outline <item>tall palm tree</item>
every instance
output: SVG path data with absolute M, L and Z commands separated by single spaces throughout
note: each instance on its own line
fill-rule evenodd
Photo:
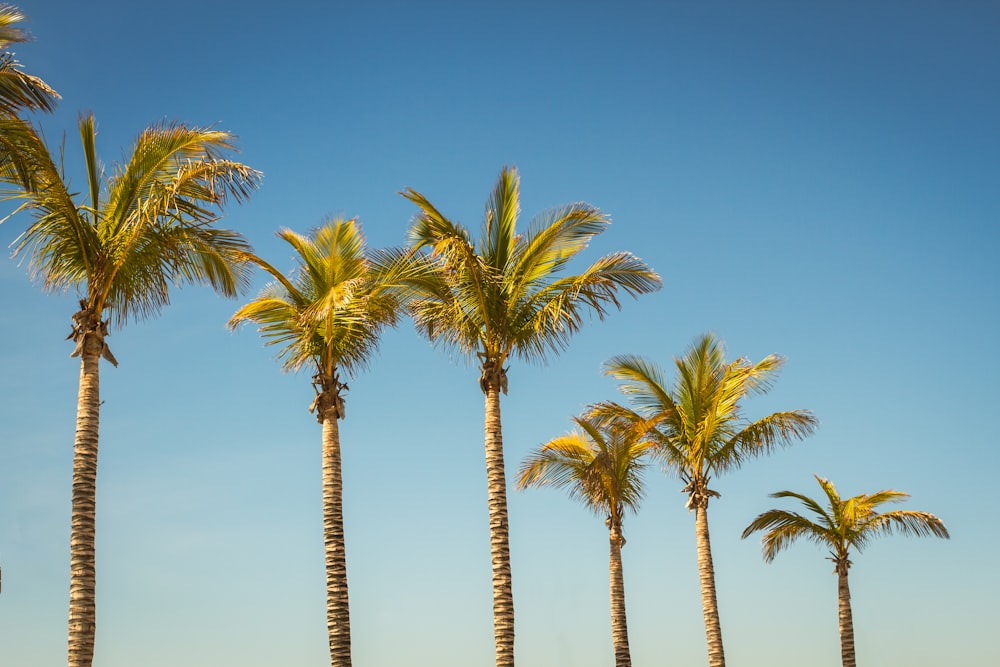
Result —
M 345 418 L 344 395 L 348 388 L 340 373 L 352 375 L 366 367 L 376 349 L 384 327 L 395 325 L 404 305 L 393 281 L 399 280 L 402 254 L 390 251 L 366 252 L 365 240 L 358 221 L 335 219 L 305 237 L 285 228 L 277 234 L 295 249 L 298 264 L 290 278 L 256 256 L 251 259 L 275 279 L 259 296 L 239 309 L 228 322 L 231 329 L 244 322 L 256 322 L 267 344 L 280 346 L 278 356 L 287 372 L 311 368 L 316 396 L 310 408 L 322 425 L 322 482 L 327 591 L 327 619 L 331 666 L 348 667 L 351 663 L 350 623 L 343 515 L 341 453 L 338 420 Z
M 730 362 L 725 361 L 723 343 L 710 333 L 698 338 L 685 356 L 674 360 L 677 374 L 673 387 L 669 387 L 662 372 L 656 365 L 636 356 L 617 356 L 605 363 L 606 373 L 622 381 L 620 388 L 634 406 L 635 410 L 610 402 L 599 404 L 594 408 L 594 417 L 602 419 L 622 419 L 657 442 L 655 452 L 667 472 L 678 475 L 686 485 L 683 490 L 688 494 L 687 508 L 694 511 L 699 572 L 710 667 L 724 667 L 725 662 L 707 517 L 709 499 L 721 495 L 708 487 L 711 476 L 737 469 L 747 460 L 806 436 L 814 430 L 817 421 L 809 411 L 801 410 L 775 413 L 752 422 L 743 417 L 741 401 L 753 393 L 766 393 L 784 361 L 772 354 L 755 364 L 743 358 Z
M 575 203 L 536 216 L 525 235 L 518 234 L 516 227 L 519 214 L 519 177 L 515 168 L 503 168 L 486 207 L 480 238 L 475 242 L 466 228 L 445 218 L 423 195 L 409 188 L 401 194 L 419 207 L 409 232 L 414 249 L 428 249 L 440 269 L 416 285 L 418 295 L 411 307 L 417 328 L 434 343 L 479 359 L 479 387 L 485 396 L 485 441 L 494 607 L 494 625 L 497 667 L 511 667 L 514 663 L 514 614 L 509 552 L 507 505 L 499 395 L 508 391 L 508 361 L 512 356 L 527 361 L 540 361 L 564 348 L 590 312 L 602 319 L 612 307 L 620 307 L 619 292 L 635 296 L 657 290 L 662 285 L 659 276 L 634 255 L 621 251 L 600 258 L 578 275 L 560 275 L 568 262 L 586 247 L 591 239 L 608 227 L 609 217 L 586 203 Z
M 766 531 L 762 537 L 762 554 L 765 562 L 771 562 L 778 553 L 801 537 L 829 549 L 838 579 L 839 627 L 843 667 L 856 667 L 853 622 L 847 571 L 851 567 L 850 552 L 851 548 L 860 553 L 873 538 L 898 532 L 904 535 L 948 538 L 949 534 L 942 521 L 932 514 L 918 511 L 898 510 L 880 512 L 876 509 L 883 504 L 901 502 L 910 497 L 907 493 L 893 490 L 884 490 L 843 499 L 829 480 L 815 476 L 827 497 L 828 504 L 825 508 L 812 498 L 788 490 L 769 494 L 774 498 L 795 498 L 812 513 L 815 520 L 794 512 L 774 508 L 761 514 L 742 532 L 743 539 L 757 531 Z
M 570 496 L 581 501 L 596 514 L 605 516 L 610 539 L 610 595 L 612 634 L 616 667 L 630 667 L 631 663 L 627 629 L 621 549 L 626 542 L 623 532 L 623 519 L 626 511 L 637 511 L 643 495 L 643 472 L 647 465 L 644 460 L 652 442 L 638 438 L 634 431 L 615 427 L 576 416 L 574 421 L 580 429 L 547 442 L 523 460 L 518 477 L 518 489 L 545 485 L 568 489 Z
M 82 203 L 69 189 L 67 178 L 34 128 L 23 120 L 0 116 L 0 181 L 8 186 L 3 197 L 22 201 L 13 216 L 24 210 L 35 220 L 15 242 L 15 255 L 28 255 L 30 272 L 49 291 L 77 290 L 80 310 L 72 316 L 73 357 L 81 357 L 72 487 L 71 566 L 69 626 L 69 667 L 90 666 L 93 657 L 96 617 L 94 535 L 99 413 L 99 359 L 118 365 L 106 342 L 110 321 L 117 325 L 154 316 L 169 302 L 169 287 L 179 283 L 205 283 L 226 296 L 233 296 L 249 282 L 249 269 L 240 259 L 250 246 L 238 233 L 214 227 L 228 198 L 244 200 L 257 185 L 260 173 L 224 157 L 234 147 L 229 133 L 171 124 L 156 125 L 143 130 L 132 147 L 126 164 L 117 165 L 107 178 L 96 155 L 96 131 L 93 116 L 81 116 L 79 123 L 84 155 L 88 199 Z
M 17 25 L 27 18 L 18 8 L 5 4 L 0 4 L 0 48 L 5 50 L 0 56 L 0 114 L 14 115 L 21 110 L 40 111 L 51 111 L 59 98 L 58 94 L 41 79 L 24 72 L 12 53 L 6 51 L 10 45 L 30 41 L 30 35 Z

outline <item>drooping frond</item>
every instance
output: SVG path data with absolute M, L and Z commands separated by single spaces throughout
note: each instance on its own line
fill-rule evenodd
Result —
M 5 52 L 0 55 L 0 114 L 15 115 L 21 110 L 42 111 L 51 111 L 60 96 L 40 78 L 24 72 L 12 53 Z M 17 25 L 25 20 L 26 16 L 16 7 L 4 4 L 0 6 L 0 48 L 7 49 L 10 45 L 30 41 L 31 35 Z

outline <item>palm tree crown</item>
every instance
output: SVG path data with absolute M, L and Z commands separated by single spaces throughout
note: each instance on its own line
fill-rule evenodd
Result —
M 177 282 L 206 283 L 225 296 L 234 296 L 249 283 L 249 267 L 241 260 L 250 247 L 239 233 L 214 227 L 229 196 L 242 202 L 259 185 L 260 173 L 223 155 L 233 149 L 233 137 L 226 132 L 188 127 L 178 123 L 154 125 L 141 133 L 132 148 L 128 163 L 116 166 L 107 178 L 96 154 L 96 126 L 92 115 L 85 115 L 79 120 L 89 199 L 81 204 L 69 190 L 67 179 L 34 127 L 15 118 L 0 118 L 0 181 L 10 185 L 5 198 L 23 201 L 16 211 L 29 210 L 35 220 L 15 243 L 15 254 L 29 254 L 31 272 L 51 292 L 77 288 L 81 293 L 81 308 L 76 327 L 79 331 L 96 328 L 107 313 L 118 324 L 155 315 L 169 300 L 169 288 Z
M 526 457 L 520 467 L 517 484 L 520 489 L 538 486 L 550 486 L 567 489 L 571 497 L 580 501 L 596 514 L 606 517 L 607 526 L 620 534 L 625 513 L 637 511 L 643 496 L 643 474 L 647 465 L 644 458 L 653 443 L 636 437 L 634 431 L 605 425 L 578 416 L 574 420 L 578 427 L 576 431 L 549 441 Z
M 711 475 L 737 469 L 750 458 L 771 452 L 775 447 L 789 444 L 812 433 L 817 423 L 810 411 L 800 410 L 775 413 L 754 421 L 743 418 L 741 401 L 748 396 L 768 392 L 784 361 L 780 356 L 770 355 L 755 364 L 744 358 L 726 362 L 722 342 L 711 333 L 698 338 L 685 356 L 674 360 L 677 374 L 673 387 L 669 387 L 661 370 L 654 364 L 636 356 L 624 355 L 612 358 L 604 364 L 606 373 L 622 381 L 620 388 L 635 408 L 630 409 L 611 402 L 598 404 L 593 412 L 606 418 L 622 418 L 657 441 L 656 454 L 663 462 L 666 470 L 677 474 L 688 484 L 689 508 L 707 503 L 709 497 L 719 495 L 706 487 Z
M 279 346 L 278 356 L 285 370 L 296 371 L 308 365 L 316 372 L 317 386 L 338 382 L 338 371 L 351 375 L 366 367 L 377 348 L 380 336 L 385 327 L 396 325 L 401 311 L 401 296 L 395 282 L 399 277 L 400 253 L 386 250 L 368 252 L 362 231 L 356 219 L 336 219 L 305 236 L 288 229 L 279 230 L 278 236 L 290 244 L 297 254 L 298 266 L 289 277 L 255 255 L 249 258 L 272 276 L 276 281 L 264 288 L 259 296 L 239 309 L 229 321 L 231 328 L 249 320 L 258 323 L 266 344 Z
M 545 212 L 533 220 L 526 235 L 518 235 L 516 227 L 520 210 L 518 172 L 513 168 L 504 168 L 488 201 L 479 240 L 474 242 L 468 230 L 444 217 L 424 196 L 409 188 L 401 194 L 419 206 L 409 234 L 415 248 L 428 248 L 440 262 L 440 270 L 423 281 L 412 307 L 417 327 L 432 341 L 468 354 L 477 353 L 484 369 L 484 382 L 488 369 L 506 384 L 504 365 L 511 355 L 534 362 L 564 348 L 573 334 L 582 327 L 587 311 L 604 318 L 611 306 L 620 307 L 618 291 L 634 296 L 658 290 L 662 283 L 658 275 L 630 252 L 618 252 L 602 257 L 578 275 L 559 277 L 568 262 L 587 247 L 592 238 L 606 229 L 610 221 L 604 213 L 586 203 L 576 203 Z
M 792 511 L 773 509 L 759 515 L 742 533 L 743 539 L 758 531 L 765 531 L 762 537 L 762 554 L 765 562 L 771 562 L 778 553 L 800 538 L 828 547 L 837 572 L 845 572 L 852 565 L 849 557 L 852 549 L 860 554 L 874 538 L 898 533 L 903 535 L 948 538 L 949 534 L 942 521 L 932 514 L 926 512 L 905 510 L 877 511 L 882 504 L 904 502 L 910 494 L 893 490 L 885 490 L 842 499 L 832 482 L 817 475 L 816 479 L 826 496 L 828 504 L 824 507 L 810 497 L 790 491 L 780 491 L 770 495 L 774 498 L 795 498 L 812 513 L 813 519 Z

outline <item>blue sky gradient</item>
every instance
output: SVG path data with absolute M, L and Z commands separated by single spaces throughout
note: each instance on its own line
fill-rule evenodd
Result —
M 662 274 L 666 287 L 583 329 L 566 352 L 537 367 L 515 362 L 502 406 L 508 479 L 528 451 L 564 431 L 588 403 L 620 397 L 600 365 L 615 354 L 641 354 L 665 367 L 705 330 L 724 338 L 731 357 L 782 353 L 789 361 L 772 392 L 745 404 L 749 416 L 806 407 L 822 421 L 816 436 L 714 482 L 722 497 L 709 507 L 723 635 L 729 663 L 746 667 L 839 666 L 835 576 L 823 550 L 803 542 L 765 566 L 756 541 L 738 535 L 781 488 L 817 494 L 813 473 L 832 479 L 844 496 L 891 487 L 913 494 L 906 507 L 934 512 L 947 523 L 951 541 L 884 538 L 855 559 L 851 574 L 858 657 L 862 665 L 996 665 L 997 533 L 987 497 L 1000 459 L 990 421 L 997 412 L 1000 326 L 1000 87 L 1000 8 L 985 2 L 532 3 L 178 2 L 163 4 L 24 0 L 35 42 L 16 48 L 19 60 L 63 94 L 58 111 L 39 120 L 52 145 L 66 135 L 66 166 L 77 189 L 84 187 L 75 124 L 79 112 L 94 111 L 103 159 L 112 165 L 143 127 L 164 119 L 213 126 L 239 134 L 242 160 L 265 173 L 263 186 L 246 205 L 229 208 L 223 224 L 246 233 L 260 255 L 281 269 L 292 268 L 290 249 L 273 234 L 282 225 L 305 233 L 331 215 L 359 216 L 372 247 L 402 245 L 414 207 L 396 193 L 412 186 L 453 219 L 478 230 L 486 198 L 503 164 L 516 164 L 522 176 L 522 225 L 546 208 L 584 199 L 612 215 L 613 224 L 583 255 L 586 262 L 614 250 L 632 250 Z M 98 667 L 327 665 L 320 484 L 320 427 L 306 410 L 313 396 L 307 375 L 284 375 L 252 327 L 229 333 L 223 325 L 239 305 L 203 289 L 183 288 L 159 318 L 113 330 L 109 341 L 121 367 L 103 366 L 98 519 Z M 387 334 L 370 370 L 353 379 L 341 432 L 355 666 L 465 667 L 494 661 L 481 395 L 473 365 L 434 349 L 406 323 Z M 44 295 L 15 260 L 0 260 L 3 330 L 0 382 L 0 665 L 17 667 L 65 661 L 71 464 L 78 368 L 66 340 L 76 295 Z M 600 667 L 611 663 L 607 533 L 602 521 L 554 490 L 509 493 L 518 661 L 522 666 Z M 684 509 L 683 483 L 652 470 L 645 504 L 625 525 L 624 573 L 634 665 L 706 663 L 692 515 Z M 28 223 L 18 215 L 0 225 L 0 244 L 7 248 Z

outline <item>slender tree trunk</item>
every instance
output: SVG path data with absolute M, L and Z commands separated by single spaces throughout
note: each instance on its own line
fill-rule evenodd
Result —
M 624 540 L 619 531 L 612 528 L 610 536 L 610 595 L 612 632 L 616 667 L 631 667 L 631 662 L 628 638 L 621 550 Z
M 856 667 L 853 624 L 847 568 L 838 564 L 837 571 L 838 575 L 839 629 L 843 667 Z
M 322 462 L 323 510 L 327 593 L 327 616 L 329 644 L 332 667 L 351 667 L 351 645 L 350 622 L 342 499 L 343 488 L 337 404 L 324 407 L 322 413 L 322 437 L 323 441 Z
M 488 497 L 492 570 L 494 631 L 497 667 L 514 667 L 514 614 L 509 544 L 508 516 L 500 408 L 500 389 L 497 382 L 489 382 L 485 389 L 485 447 L 488 489 Z
M 100 394 L 99 385 L 99 365 L 104 341 L 95 333 L 84 334 L 81 352 L 81 369 L 78 393 L 77 421 L 74 448 L 70 549 L 70 596 L 68 630 L 68 667 L 91 667 L 93 660 L 96 625 L 95 519 L 96 511 L 96 485 L 99 431 Z
M 707 497 L 706 503 L 695 503 L 696 533 L 699 572 L 701 587 L 704 619 L 705 623 L 708 647 L 709 663 L 710 667 L 725 667 L 725 663 L 720 622 L 716 594 L 713 562 L 711 552 L 707 514 Z

